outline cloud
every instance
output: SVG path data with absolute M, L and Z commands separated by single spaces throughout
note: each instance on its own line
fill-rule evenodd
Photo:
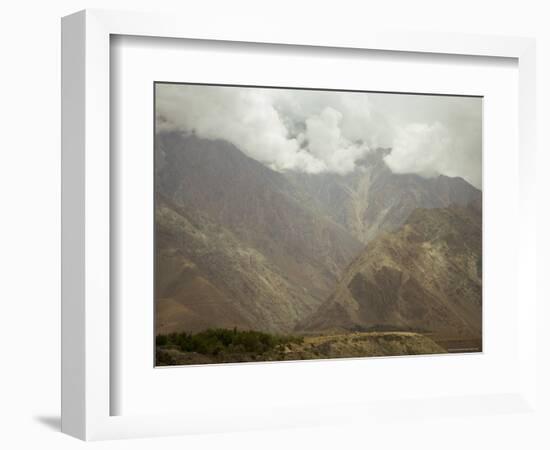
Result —
M 414 173 L 426 177 L 433 177 L 441 174 L 453 177 L 461 177 L 480 189 L 482 182 L 482 102 L 481 98 L 412 95 L 401 98 L 397 95 L 393 95 L 378 103 L 378 108 L 382 113 L 392 117 L 392 152 L 384 160 L 395 173 Z
M 309 117 L 305 120 L 306 128 L 305 132 L 301 136 L 299 140 L 307 142 L 308 151 L 317 159 L 322 162 L 326 171 L 344 174 L 354 170 L 356 161 L 369 151 L 369 147 L 363 143 L 353 143 L 344 136 L 341 127 L 343 114 L 331 107 L 325 107 L 320 114 Z
M 451 138 L 447 129 L 438 122 L 431 124 L 417 123 L 409 124 L 397 130 L 393 144 L 392 151 L 385 159 L 389 167 L 396 173 L 416 173 L 425 177 L 433 177 L 439 174 L 447 171 L 448 161 L 447 155 L 449 147 L 452 145 Z
M 264 90 L 242 89 L 220 87 L 160 84 L 156 87 L 157 119 L 159 130 L 168 129 L 195 133 L 200 137 L 212 139 L 223 139 L 232 143 L 249 156 L 262 162 L 277 170 L 295 170 L 318 173 L 324 170 L 323 164 L 300 146 L 296 138 L 289 137 L 287 128 L 274 108 L 269 95 L 265 95 Z
M 437 176 L 441 174 L 453 177 L 460 176 L 477 187 L 481 187 L 481 160 L 471 153 L 469 140 L 452 134 L 447 127 L 438 122 L 434 122 L 430 124 L 422 123 L 412 123 L 398 129 L 392 146 L 392 151 L 384 160 L 394 173 L 414 173 L 428 178 Z
M 156 89 L 157 125 L 159 130 L 167 129 L 196 134 L 203 138 L 228 140 L 249 156 L 278 171 L 290 170 L 311 173 L 330 172 L 344 174 L 354 170 L 358 160 L 377 147 L 392 148 L 392 153 L 386 157 L 386 163 L 395 173 L 415 173 L 428 178 L 437 175 L 461 176 L 477 187 L 481 186 L 481 99 L 474 98 L 322 91 L 166 84 L 157 84 Z
M 369 94 L 348 92 L 284 90 L 273 90 L 271 95 L 274 106 L 281 115 L 295 122 L 304 122 L 310 117 L 321 114 L 324 109 L 329 108 L 340 113 L 339 127 L 343 136 L 351 142 L 361 141 L 371 148 L 375 148 L 390 144 L 389 125 L 386 119 L 378 113 L 376 107 L 373 103 Z

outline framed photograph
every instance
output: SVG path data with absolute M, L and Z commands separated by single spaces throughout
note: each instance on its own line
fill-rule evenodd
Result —
M 431 416 L 495 414 L 504 408 L 518 414 L 533 413 L 536 394 L 536 318 L 533 176 L 535 107 L 534 42 L 530 39 L 442 34 L 403 34 L 380 31 L 332 36 L 301 31 L 283 31 L 261 24 L 207 28 L 187 17 L 85 10 L 62 19 L 63 80 L 62 430 L 85 440 L 254 429 L 369 420 L 401 420 L 427 410 Z
M 157 366 L 476 352 L 482 352 L 482 97 L 188 84 L 157 82 L 155 86 L 155 324 Z

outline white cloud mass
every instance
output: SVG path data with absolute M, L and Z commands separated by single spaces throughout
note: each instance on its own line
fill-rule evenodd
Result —
M 231 142 L 247 155 L 279 171 L 291 170 L 312 173 L 330 172 L 344 174 L 355 170 L 357 161 L 370 151 L 379 147 L 392 148 L 392 152 L 386 157 L 386 163 L 395 173 L 414 173 L 424 177 L 443 175 L 462 177 L 477 187 L 481 188 L 481 154 L 482 102 L 481 98 L 301 90 L 170 84 L 156 84 L 156 113 L 158 130 L 176 130 L 186 133 L 194 133 L 202 138 L 221 139 Z

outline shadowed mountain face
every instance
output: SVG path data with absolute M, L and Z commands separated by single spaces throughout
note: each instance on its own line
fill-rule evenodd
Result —
M 346 266 L 361 249 L 361 244 L 342 227 L 321 213 L 314 201 L 288 181 L 286 177 L 249 158 L 229 143 L 200 139 L 175 133 L 157 134 L 156 163 L 157 176 L 156 181 L 157 205 L 156 211 L 158 268 L 157 273 L 157 323 L 161 330 L 190 329 L 200 329 L 209 326 L 244 326 L 272 331 L 291 330 L 298 320 L 314 310 L 329 294 Z M 192 283 L 178 273 L 187 266 L 193 267 Z M 224 306 L 214 315 L 206 306 L 219 304 Z
M 465 208 L 459 207 L 424 209 L 416 209 L 399 229 L 393 232 L 383 233 L 371 241 L 366 248 L 348 268 L 332 295 L 313 315 L 300 324 L 299 328 L 307 330 L 338 329 L 414 329 L 432 332 L 438 335 L 468 338 L 481 336 L 481 303 L 482 299 L 481 256 L 482 245 L 481 234 L 481 212 L 475 206 Z
M 412 174 L 394 174 L 383 161 L 389 150 L 380 149 L 368 155 L 360 162 L 356 171 L 349 175 L 327 174 L 312 175 L 308 174 L 294 174 L 290 175 L 296 185 L 300 186 L 321 205 L 324 212 L 347 229 L 350 233 L 362 242 L 367 243 L 381 231 L 392 231 L 401 226 L 416 208 L 443 208 L 451 205 L 466 206 L 472 203 L 481 204 L 481 192 L 462 179 L 443 176 L 435 178 L 425 178 Z

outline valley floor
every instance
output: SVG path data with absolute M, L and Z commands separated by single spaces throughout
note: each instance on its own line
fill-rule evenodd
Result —
M 267 351 L 261 353 L 247 352 L 220 352 L 214 355 L 195 352 L 186 352 L 173 345 L 157 345 L 156 354 L 157 366 L 178 365 L 190 365 L 224 363 L 270 361 L 281 361 L 347 358 L 433 354 L 447 353 L 447 349 L 425 335 L 411 332 L 356 332 L 354 333 L 312 336 L 305 336 L 294 342 L 282 343 Z

